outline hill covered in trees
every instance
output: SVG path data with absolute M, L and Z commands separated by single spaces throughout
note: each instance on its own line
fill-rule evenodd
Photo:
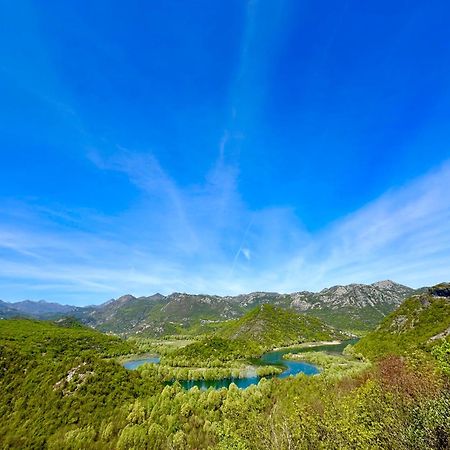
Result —
M 121 410 L 122 405 L 142 395 L 149 395 L 157 389 L 157 380 L 144 380 L 137 372 L 129 372 L 111 359 L 121 355 L 132 353 L 136 350 L 130 343 L 72 323 L 56 324 L 38 320 L 0 320 L 0 389 L 2 393 L 0 401 L 0 412 L 2 419 L 0 426 L 0 447 L 17 449 L 34 448 L 94 448 L 94 434 L 104 432 L 104 423 L 117 423 L 118 427 L 126 417 L 126 412 Z M 83 437 L 71 443 L 70 432 L 77 429 L 84 429 Z
M 263 304 L 250 311 L 239 319 L 224 322 L 215 333 L 168 354 L 163 357 L 162 363 L 179 367 L 203 367 L 226 367 L 234 364 L 238 361 L 245 361 L 259 356 L 264 352 L 279 346 L 286 346 L 307 342 L 328 341 L 337 339 L 348 338 L 348 335 L 338 331 L 327 325 L 321 320 L 268 304 Z
M 411 297 L 404 301 L 400 307 L 383 320 L 379 326 L 359 341 L 354 349 L 372 359 L 391 354 L 409 355 L 413 350 L 427 351 L 446 340 L 450 340 L 450 284 L 446 283 L 432 287 L 420 294 Z
M 246 314 L 241 318 L 225 323 L 217 334 L 222 337 L 234 340 L 236 339 L 254 342 L 266 349 L 310 341 L 327 341 L 349 337 L 329 326 L 319 319 L 301 314 L 268 304 L 264 304 L 255 308 Z

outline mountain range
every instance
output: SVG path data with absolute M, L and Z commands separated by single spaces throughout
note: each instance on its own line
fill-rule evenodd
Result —
M 138 297 L 126 295 L 96 306 L 78 307 L 56 303 L 25 301 L 16 303 L 0 302 L 0 318 L 23 316 L 44 319 L 72 316 L 84 323 L 101 331 L 124 335 L 140 334 L 146 336 L 158 336 L 170 334 L 196 334 L 217 329 L 223 321 L 238 318 L 257 306 L 267 304 L 288 309 L 322 319 L 327 324 L 339 329 L 359 332 L 371 329 L 390 313 L 408 297 L 419 291 L 392 281 L 388 280 L 369 284 L 352 284 L 327 288 L 317 293 L 306 291 L 283 294 L 272 292 L 256 292 L 234 296 L 198 295 L 183 293 L 174 293 L 167 296 L 156 294 L 149 296 Z
M 78 309 L 76 306 L 64 305 L 54 302 L 48 302 L 44 300 L 35 301 L 27 300 L 13 303 L 0 300 L 0 318 L 4 318 L 20 316 L 30 317 L 42 319 L 55 317 L 53 316 L 69 315 Z

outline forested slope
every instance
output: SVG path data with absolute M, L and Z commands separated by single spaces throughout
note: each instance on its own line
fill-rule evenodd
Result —
M 359 341 L 355 346 L 355 350 L 372 359 L 392 354 L 410 355 L 414 350 L 429 351 L 434 347 L 450 339 L 450 284 L 442 284 L 430 288 L 424 293 L 410 297 L 395 311 L 388 316 L 377 328 Z

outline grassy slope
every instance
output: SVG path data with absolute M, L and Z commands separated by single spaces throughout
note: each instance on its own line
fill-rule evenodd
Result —
M 240 340 L 232 340 L 219 337 L 209 337 L 199 341 L 178 349 L 169 354 L 165 355 L 161 358 L 161 364 L 179 367 L 217 367 L 238 365 L 244 360 L 258 356 L 263 352 L 263 348 L 259 345 L 252 341 Z
M 316 318 L 306 316 L 271 305 L 264 304 L 255 308 L 239 319 L 225 322 L 216 334 L 177 350 L 163 357 L 162 363 L 176 366 L 217 367 L 232 364 L 238 361 L 258 356 L 271 348 L 309 341 L 316 341 L 329 340 L 343 337 L 343 335 Z

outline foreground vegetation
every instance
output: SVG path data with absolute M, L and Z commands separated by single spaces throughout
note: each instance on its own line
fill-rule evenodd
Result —
M 109 358 L 134 352 L 135 348 L 120 339 L 104 335 L 98 332 L 71 324 L 67 327 L 44 322 L 25 320 L 0 320 L 0 389 L 2 393 L 0 403 L 0 415 L 3 419 L 0 425 L 0 441 L 3 448 L 41 448 L 47 446 L 57 448 L 61 437 L 78 428 L 98 431 L 109 418 L 116 415 L 119 425 L 126 417 L 119 411 L 122 406 L 141 396 L 149 396 L 161 391 L 164 385 L 156 380 L 146 380 L 137 373 L 128 371 Z M 74 448 L 83 448 L 78 442 Z
M 445 315 L 435 316 L 431 338 L 426 330 L 430 322 L 422 317 L 425 306 L 420 301 L 412 306 L 407 302 L 408 316 L 417 318 L 404 332 L 424 336 L 415 347 L 413 338 L 400 337 L 398 342 L 407 342 L 407 352 L 403 346 L 391 347 L 386 339 L 396 339 L 395 331 L 384 331 L 398 316 L 394 314 L 375 332 L 380 340 L 376 347 L 373 333 L 361 340 L 348 355 L 334 357 L 318 352 L 307 352 L 300 357 L 323 367 L 322 374 L 312 377 L 301 375 L 286 379 L 270 378 L 241 391 L 233 384 L 229 389 L 185 390 L 177 382 L 166 385 L 166 369 L 185 371 L 193 370 L 187 363 L 209 360 L 214 363 L 204 371 L 234 370 L 229 356 L 246 358 L 258 350 L 251 341 L 239 349 L 241 341 L 222 338 L 185 342 L 181 345 L 169 344 L 162 358 L 167 364 L 143 366 L 140 370 L 128 371 L 112 359 L 142 350 L 150 341 L 138 348 L 137 342 L 127 342 L 69 323 L 59 324 L 22 320 L 0 320 L 0 415 L 0 442 L 2 448 L 97 449 L 268 449 L 447 449 L 450 445 L 450 339 L 445 333 L 448 317 L 446 309 L 438 309 Z M 448 301 L 430 292 L 427 307 L 434 309 L 434 301 Z

